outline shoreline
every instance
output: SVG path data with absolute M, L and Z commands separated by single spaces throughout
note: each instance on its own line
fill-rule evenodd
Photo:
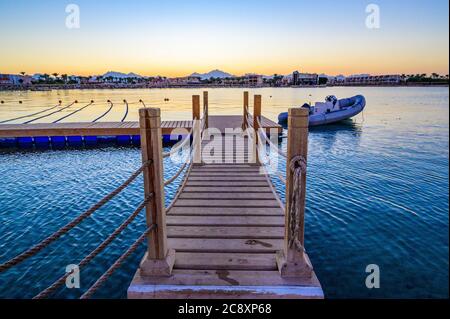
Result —
M 407 87 L 449 87 L 449 84 L 439 83 L 434 84 L 432 83 L 410 83 L 412 84 L 390 85 L 383 84 L 377 85 L 359 85 L 355 84 L 351 85 L 321 85 L 299 86 L 231 86 L 209 85 L 185 85 L 152 87 L 146 86 L 119 87 L 115 86 L 71 86 L 72 85 L 66 86 L 51 86 L 51 85 L 43 87 L 18 87 L 16 86 L 0 87 L 0 92 L 20 91 L 41 92 L 65 90 L 119 90 L 142 89 L 204 89 L 209 88 L 234 89 L 238 88 L 243 89 L 277 88 L 321 88 L 344 87 L 396 87 L 400 88 Z

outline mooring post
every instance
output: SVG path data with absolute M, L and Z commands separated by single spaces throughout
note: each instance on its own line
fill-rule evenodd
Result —
M 259 130 L 258 120 L 259 122 L 261 121 L 261 117 L 262 99 L 261 95 L 254 95 L 253 121 L 254 135 L 254 148 L 253 157 L 254 163 L 258 164 L 259 162 L 258 150 L 259 144 L 258 128 Z
M 209 92 L 205 91 L 203 93 L 203 110 L 205 118 L 205 128 L 208 128 L 209 126 L 209 100 L 208 93 Z
M 199 164 L 202 162 L 201 157 L 201 133 L 202 127 L 201 129 L 200 108 L 200 96 L 198 95 L 193 95 L 192 98 L 192 102 L 193 124 L 193 128 L 192 126 L 193 134 L 193 153 L 194 151 L 193 161 L 195 164 Z
M 283 250 L 277 254 L 277 262 L 280 273 L 284 277 L 301 277 L 310 278 L 313 272 L 311 263 L 308 258 L 304 249 L 304 228 L 306 185 L 306 170 L 302 170 L 301 176 L 297 181 L 291 168 L 299 168 L 302 162 L 306 164 L 308 149 L 308 133 L 309 113 L 307 109 L 299 108 L 290 108 L 288 115 L 288 129 L 286 177 L 285 237 Z M 300 195 L 294 199 L 293 194 L 296 189 L 294 183 L 299 183 Z
M 168 276 L 171 274 L 175 259 L 175 251 L 168 248 L 167 241 L 166 213 L 165 211 L 164 196 L 163 162 L 162 155 L 162 138 L 160 109 L 154 108 L 143 108 L 139 110 L 142 159 L 143 163 L 148 163 L 143 170 L 144 184 L 144 192 L 145 198 L 149 200 L 146 206 L 146 216 L 147 226 L 156 225 L 155 229 L 149 235 L 147 252 L 141 263 L 141 271 L 144 275 L 153 276 Z
M 248 91 L 244 91 L 243 100 L 243 130 L 245 130 L 249 127 L 249 123 L 247 123 L 248 116 L 249 98 L 249 93 Z

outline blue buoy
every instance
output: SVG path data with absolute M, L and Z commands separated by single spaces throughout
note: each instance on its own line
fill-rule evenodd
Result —
M 19 137 L 17 140 L 18 144 L 20 148 L 24 148 L 28 149 L 33 147 L 33 141 L 32 137 Z
M 181 141 L 183 137 L 184 136 L 180 135 L 171 139 L 171 135 L 163 135 L 163 145 L 171 146 L 176 144 L 180 141 Z
M 98 141 L 98 140 L 97 136 L 85 136 L 84 139 L 85 145 L 88 146 L 93 146 L 97 145 Z
M 130 145 L 131 139 L 131 137 L 127 135 L 123 136 L 117 136 L 116 141 L 117 139 L 117 144 L 120 146 L 126 146 Z
M 134 146 L 138 146 L 138 147 L 140 146 L 140 142 L 141 140 L 140 135 L 133 135 L 132 138 L 132 143 Z
M 63 136 L 51 136 L 50 139 L 52 146 L 52 148 L 58 149 L 62 149 L 65 148 L 66 144 L 66 138 Z
M 68 136 L 67 138 L 67 142 L 69 146 L 78 147 L 83 145 L 83 138 L 80 136 Z
M 0 138 L 0 148 L 12 148 L 17 146 L 17 139 L 15 138 Z
M 49 148 L 50 146 L 50 138 L 45 136 L 41 136 L 43 137 L 34 137 L 34 142 L 37 148 Z
M 116 137 L 114 136 L 97 136 L 98 144 L 103 145 L 115 145 L 116 143 Z

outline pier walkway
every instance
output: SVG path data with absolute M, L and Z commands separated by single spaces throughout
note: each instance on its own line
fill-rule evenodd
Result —
M 254 115 L 249 114 L 248 102 L 244 102 L 244 115 L 236 118 L 228 118 L 228 128 L 258 128 L 258 134 L 224 134 L 215 137 L 214 150 L 207 149 L 210 141 L 202 125 L 192 144 L 193 160 L 174 200 L 160 217 L 153 215 L 155 224 L 165 223 L 164 229 L 160 227 L 158 236 L 150 240 L 150 249 L 144 258 L 128 290 L 128 298 L 323 298 L 323 292 L 308 257 L 303 249 L 304 195 L 305 187 L 293 188 L 294 183 L 305 183 L 305 172 L 300 172 L 303 177 L 297 179 L 289 173 L 287 191 L 292 193 L 297 203 L 288 202 L 288 212 L 276 192 L 262 160 L 264 149 L 270 143 L 261 122 L 261 96 L 255 96 Z M 289 146 L 288 153 L 304 152 L 306 156 L 308 121 L 308 115 L 305 110 L 293 109 L 291 137 L 300 139 Z M 157 110 L 149 110 L 141 116 L 158 117 Z M 209 127 L 215 128 L 213 121 L 209 120 Z M 196 151 L 203 153 L 196 160 Z M 292 204 L 298 205 L 297 210 L 292 210 Z M 155 250 L 160 252 L 160 256 L 153 254 Z M 303 192 L 296 197 L 295 191 Z M 152 181 L 156 186 L 162 182 Z M 150 189 L 160 188 L 153 185 Z
M 65 226 L 27 250 L 0 265 L 0 273 L 6 271 L 43 250 L 89 217 L 132 183 L 142 173 L 144 182 L 144 196 L 140 205 L 121 225 L 78 264 L 80 268 L 92 261 L 144 210 L 146 218 L 147 228 L 140 236 L 80 298 L 90 298 L 142 243 L 147 242 L 147 250 L 128 289 L 128 299 L 192 298 L 324 298 L 323 291 L 304 247 L 304 227 L 308 134 L 308 111 L 300 108 L 289 109 L 289 127 L 286 154 L 278 148 L 278 128 L 268 131 L 261 113 L 261 96 L 255 94 L 252 115 L 249 110 L 248 92 L 244 92 L 243 116 L 209 117 L 207 91 L 203 96 L 203 113 L 200 115 L 200 95 L 193 96 L 193 119 L 190 133 L 168 152 L 163 152 L 162 143 L 163 127 L 159 108 L 143 108 L 139 110 L 139 132 L 143 164 L 122 184 Z M 64 285 L 70 273 L 62 272 L 62 276 L 34 298 L 48 298 Z M 164 164 L 169 157 L 180 168 L 169 180 L 164 180 Z M 182 177 L 173 201 L 166 206 L 165 188 Z M 272 178 L 279 178 L 285 186 L 285 204 L 281 201 L 272 182 Z M 271 169 L 274 154 L 286 163 L 286 175 Z

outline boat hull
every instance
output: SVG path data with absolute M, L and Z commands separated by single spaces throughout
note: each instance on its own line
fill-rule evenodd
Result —
M 365 98 L 361 95 L 350 98 L 339 100 L 340 106 L 345 108 L 341 110 L 323 114 L 315 114 L 309 116 L 309 125 L 310 127 L 330 124 L 334 123 L 351 118 L 357 115 L 363 111 L 365 107 L 366 103 Z M 283 125 L 287 125 L 288 115 L 289 113 L 285 112 L 280 114 L 278 118 L 279 124 Z

